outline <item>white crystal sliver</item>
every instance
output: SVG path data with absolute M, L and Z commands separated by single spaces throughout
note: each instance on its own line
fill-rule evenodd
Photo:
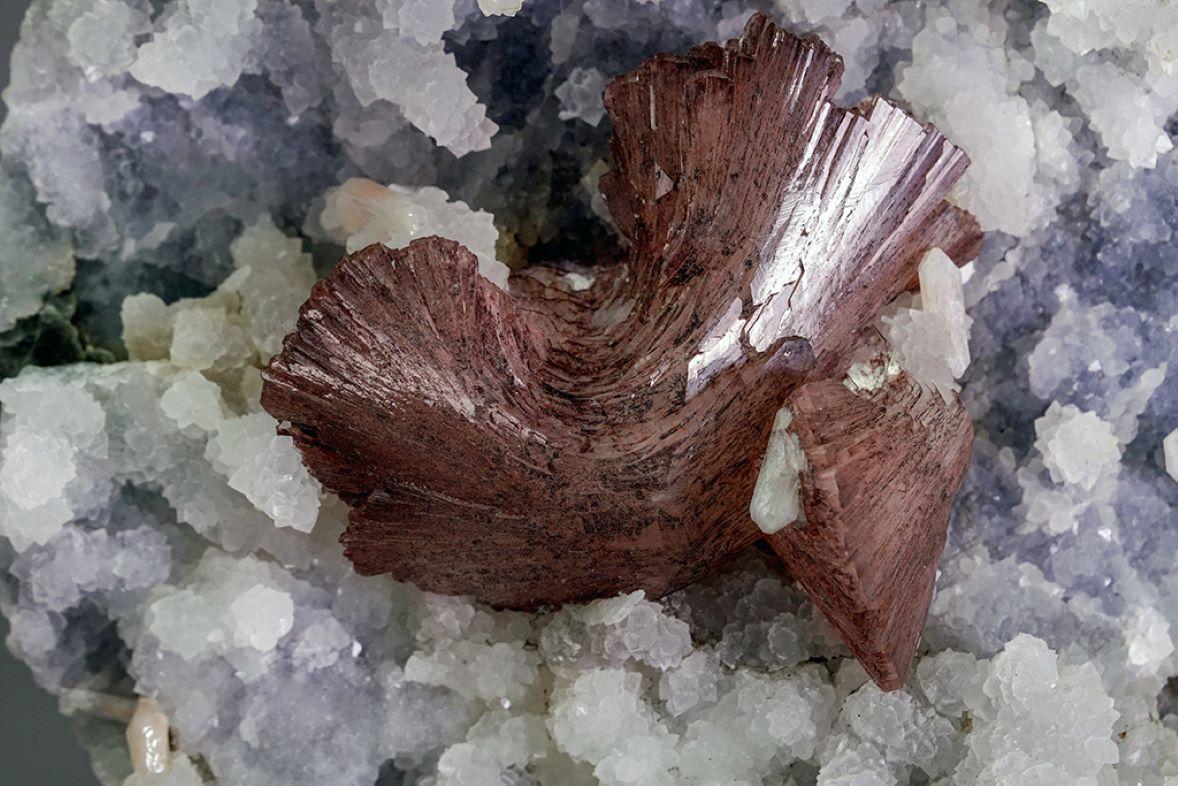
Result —
M 799 519 L 802 513 L 800 492 L 801 486 L 801 474 L 808 469 L 808 463 L 797 436 L 789 432 L 788 428 L 792 420 L 792 413 L 783 406 L 776 415 L 768 445 L 755 486 L 750 506 L 750 516 L 760 529 L 768 535 Z

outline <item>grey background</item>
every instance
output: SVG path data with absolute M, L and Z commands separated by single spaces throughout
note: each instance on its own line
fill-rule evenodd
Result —
M 14 658 L 5 647 L 0 647 L 0 782 L 7 786 L 96 786 L 97 782 L 89 768 L 88 757 L 75 740 L 68 721 L 58 713 L 56 699 L 34 684 L 28 668 Z M 9 81 L 9 57 L 19 32 L 20 21 L 30 0 L 0 0 L 0 86 L 7 86 Z M 0 638 L 8 635 L 8 623 L 0 618 Z M 6 115 L 6 107 L 0 106 L 0 120 Z

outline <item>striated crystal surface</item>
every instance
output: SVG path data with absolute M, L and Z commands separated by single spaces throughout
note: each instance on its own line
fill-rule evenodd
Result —
M 461 245 L 426 237 L 390 252 L 390 242 L 365 247 L 341 261 L 303 305 L 296 328 L 263 373 L 262 405 L 294 441 L 314 475 L 351 506 L 345 552 L 363 575 L 386 573 L 421 587 L 525 610 L 641 588 L 656 599 L 709 572 L 759 535 L 776 532 L 803 513 L 823 544 L 802 560 L 782 559 L 879 683 L 893 690 L 903 681 L 928 604 L 929 570 L 943 544 L 951 499 L 963 477 L 971 428 L 950 388 L 935 403 L 898 383 L 875 402 L 847 404 L 857 393 L 835 382 L 862 347 L 867 321 L 916 278 L 930 294 L 919 353 L 940 358 L 933 341 L 948 341 L 952 367 L 964 371 L 966 327 L 959 273 L 941 245 L 965 260 L 977 253 L 981 239 L 973 218 L 942 200 L 966 164 L 960 150 L 876 96 L 849 111 L 829 103 L 842 66 L 820 42 L 791 36 L 759 13 L 734 41 L 656 57 L 610 83 L 604 94 L 619 166 L 601 179 L 602 193 L 629 246 L 623 258 L 598 263 L 589 279 L 568 266 L 534 265 L 506 281 L 487 281 L 486 264 Z M 838 423 L 834 430 L 815 427 L 814 449 L 827 450 L 838 468 L 812 467 L 777 406 L 796 391 L 822 388 L 844 399 L 808 410 L 809 416 Z M 856 558 L 888 531 L 904 544 L 890 552 L 922 567 L 917 570 Z M 862 506 L 853 501 L 893 492 L 906 504 Z M 915 349 L 899 361 L 916 369 Z M 761 438 L 770 446 L 756 470 Z M 869 445 L 889 446 L 896 462 Z M 832 584 L 817 574 L 846 577 Z

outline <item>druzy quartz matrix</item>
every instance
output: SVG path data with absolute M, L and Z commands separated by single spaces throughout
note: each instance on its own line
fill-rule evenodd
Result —
M 35 0 L 13 55 L 0 153 L 0 606 L 13 628 L 7 644 L 74 718 L 103 786 L 805 784 L 1173 784 L 1178 782 L 1178 521 L 1178 419 L 1174 387 L 1178 227 L 1178 4 L 1153 0 L 763 0 L 178 0 Z M 570 299 L 597 293 L 599 268 L 567 261 L 620 259 L 634 230 L 598 181 L 620 167 L 603 90 L 656 54 L 739 37 L 759 11 L 798 35 L 813 34 L 843 58 L 839 106 L 877 94 L 937 129 L 970 159 L 947 199 L 987 232 L 979 254 L 946 238 L 864 331 L 864 347 L 833 391 L 799 392 L 757 431 L 749 515 L 774 543 L 798 544 L 805 479 L 824 462 L 814 409 L 836 393 L 851 406 L 910 378 L 920 407 L 962 401 L 975 436 L 915 662 L 899 690 L 881 691 L 822 614 L 766 551 L 750 548 L 717 572 L 659 598 L 642 591 L 523 613 L 356 572 L 338 544 L 350 511 L 308 468 L 290 429 L 262 407 L 263 376 L 315 286 L 344 252 L 454 241 L 487 288 L 508 287 L 510 270 L 561 268 Z M 701 374 L 730 354 L 743 306 L 704 331 Z M 653 199 L 676 199 L 676 171 L 651 180 Z M 624 324 L 626 302 L 609 300 L 596 319 Z M 883 510 L 902 496 L 857 501 Z

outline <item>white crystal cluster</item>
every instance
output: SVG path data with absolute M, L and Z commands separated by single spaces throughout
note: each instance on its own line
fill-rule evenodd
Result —
M 1178 525 L 1178 396 L 1176 392 L 1178 156 L 1175 152 L 1175 4 L 1150 0 L 477 0 L 34 0 L 15 51 L 0 146 L 0 357 L 56 362 L 37 332 L 44 297 L 76 299 L 78 327 L 123 352 L 123 362 L 31 368 L 0 383 L 0 607 L 13 628 L 7 644 L 77 716 L 103 786 L 482 786 L 853 784 L 1172 786 L 1178 781 Z M 734 35 L 756 9 L 824 38 L 845 57 L 844 100 L 882 91 L 943 129 L 975 162 L 953 197 L 991 232 L 969 277 L 935 254 L 921 267 L 921 299 L 898 303 L 882 325 L 894 351 L 851 368 L 848 387 L 877 388 L 905 366 L 936 388 L 960 387 L 977 435 L 917 662 L 904 690 L 884 695 L 871 684 L 826 623 L 771 562 L 751 553 L 728 571 L 657 602 L 636 593 L 526 616 L 354 574 L 337 544 L 347 510 L 306 472 L 292 443 L 259 407 L 260 369 L 278 350 L 312 284 L 341 249 L 439 234 L 467 243 L 485 276 L 502 284 L 513 249 L 572 259 L 610 238 L 596 182 L 609 163 L 599 87 L 651 54 Z M 133 706 L 136 695 L 156 701 L 152 734 L 166 721 L 178 750 L 135 773 L 123 721 L 83 716 L 98 706 Z M 773 435 L 767 473 L 785 484 L 805 468 L 783 415 Z M 753 514 L 770 529 L 796 517 L 796 497 L 770 484 Z M 726 356 L 728 322 L 701 351 L 700 376 Z
M 395 250 L 407 245 L 414 239 L 436 235 L 460 242 L 477 257 L 480 273 L 502 288 L 507 289 L 508 268 L 497 260 L 495 247 L 498 237 L 491 215 L 483 211 L 474 211 L 461 201 L 450 202 L 444 190 L 432 187 L 415 189 L 392 185 L 386 187 L 364 179 L 354 178 L 327 192 L 319 222 L 330 237 L 352 253 L 377 241 Z
M 120 50 L 135 50 L 128 73 L 142 84 L 199 99 L 215 88 L 235 83 L 244 71 L 251 48 L 251 40 L 260 30 L 261 24 L 257 18 L 257 0 L 186 0 L 173 5 L 153 26 L 148 21 L 148 14 L 122 4 L 101 4 L 74 21 L 69 28 L 82 67 L 118 71 L 123 52 L 102 57 L 93 51 L 99 41 L 113 39 Z M 131 42 L 134 34 L 150 32 L 150 39 L 135 47 Z
M 897 364 L 924 385 L 937 389 L 947 401 L 958 388 L 956 382 L 966 371 L 970 363 L 969 336 L 971 321 L 966 314 L 962 275 L 956 264 L 941 249 L 935 248 L 927 252 L 918 267 L 919 291 L 917 302 L 906 303 L 901 299 L 882 314 L 880 331 L 888 344 Z
M 1078 168 L 1084 157 L 1071 147 L 1078 122 L 1061 114 L 1027 87 L 1038 75 L 1026 52 L 1006 46 L 1012 31 L 1000 8 L 991 9 L 986 2 L 954 2 L 931 11 L 912 43 L 911 63 L 898 68 L 897 93 L 934 123 L 976 160 L 984 160 L 986 165 L 971 167 L 955 190 L 955 199 L 978 218 L 985 230 L 995 229 L 1021 237 L 1050 219 L 1056 207 L 1081 184 Z
M 568 80 L 558 87 L 554 92 L 555 97 L 560 100 L 561 106 L 559 117 L 562 121 L 577 118 L 596 127 L 600 123 L 606 112 L 601 98 L 607 82 L 604 75 L 595 68 L 576 68 L 569 75 Z
M 19 179 L 0 174 L 0 332 L 13 328 L 20 319 L 35 314 L 41 307 L 43 297 L 67 288 L 73 281 L 75 266 L 72 247 L 67 237 L 45 221 L 36 208 L 33 190 Z
M 314 278 L 308 257 L 299 251 L 299 245 L 261 219 L 231 245 L 237 268 L 217 291 L 204 298 L 178 301 L 169 306 L 151 295 L 128 297 L 123 309 L 130 362 L 106 366 L 75 366 L 26 374 L 1 383 L 3 461 L 0 465 L 0 531 L 19 553 L 60 536 L 72 537 L 69 522 L 109 515 L 111 499 L 125 482 L 152 486 L 195 531 L 235 547 L 264 540 L 275 526 L 311 531 L 320 503 L 320 487 L 303 465 L 291 439 L 275 433 L 276 423 L 259 409 L 260 367 L 278 348 Z

